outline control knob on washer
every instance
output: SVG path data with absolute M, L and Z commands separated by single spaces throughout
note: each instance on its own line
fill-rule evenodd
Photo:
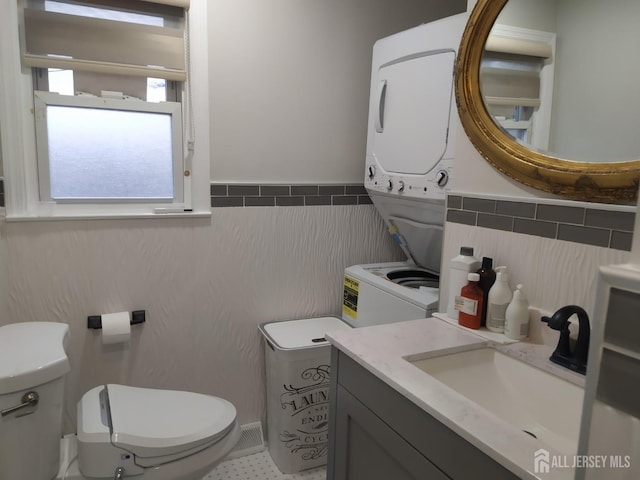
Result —
M 392 180 L 388 180 L 387 186 L 387 190 L 390 191 L 393 189 L 393 185 Z
M 405 188 L 405 184 L 404 181 L 400 180 L 398 183 L 399 187 L 398 188 L 398 192 L 403 192 Z
M 436 177 L 436 182 L 438 186 L 443 187 L 447 184 L 449 179 L 449 175 L 447 171 L 445 170 L 441 170 L 437 172 Z
M 374 165 L 370 165 L 368 168 L 368 177 L 372 180 L 375 175 L 375 170 L 376 170 Z

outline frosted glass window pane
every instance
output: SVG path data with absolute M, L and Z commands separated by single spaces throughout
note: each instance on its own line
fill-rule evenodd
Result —
M 147 199 L 174 198 L 171 119 L 169 114 L 59 106 L 47 106 L 47 123 L 51 198 L 56 199 L 91 198 L 98 199 L 136 198 Z

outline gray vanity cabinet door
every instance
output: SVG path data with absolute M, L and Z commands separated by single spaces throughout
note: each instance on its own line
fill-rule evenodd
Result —
M 336 412 L 336 441 L 334 455 L 333 471 L 327 474 L 329 479 L 336 480 L 444 480 L 450 479 L 360 402 L 342 387 L 338 385 L 336 394 L 338 405 Z

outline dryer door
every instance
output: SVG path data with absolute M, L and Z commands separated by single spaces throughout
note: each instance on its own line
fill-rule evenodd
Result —
M 432 169 L 444 155 L 447 147 L 451 103 L 453 92 L 453 74 L 455 55 L 454 50 L 439 50 L 405 57 L 381 66 L 377 75 L 378 85 L 376 100 L 377 104 L 371 119 L 374 124 L 373 153 L 381 167 L 387 172 L 391 173 L 424 175 Z

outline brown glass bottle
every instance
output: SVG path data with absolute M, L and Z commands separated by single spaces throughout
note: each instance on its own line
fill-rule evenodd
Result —
M 479 329 L 481 326 L 481 315 L 483 304 L 483 292 L 478 284 L 479 278 L 479 274 L 475 273 L 468 273 L 468 283 L 461 290 L 460 296 L 456 300 L 457 307 L 459 311 L 458 323 L 462 326 L 473 329 Z

